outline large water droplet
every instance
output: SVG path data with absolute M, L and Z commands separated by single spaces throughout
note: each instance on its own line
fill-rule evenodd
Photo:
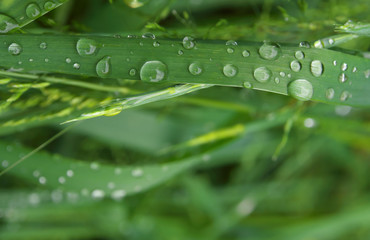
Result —
M 35 3 L 30 3 L 26 8 L 26 14 L 28 17 L 33 19 L 39 17 L 41 14 L 41 10 L 39 6 Z
M 237 67 L 232 64 L 228 64 L 223 67 L 223 72 L 226 77 L 233 77 L 237 75 L 238 71 Z
M 299 72 L 301 69 L 301 63 L 299 61 L 295 60 L 291 62 L 290 65 L 291 70 L 295 72 Z
M 0 33 L 6 33 L 18 27 L 20 27 L 19 26 L 16 21 L 12 18 L 4 14 L 0 14 Z
M 332 88 L 328 88 L 326 91 L 326 98 L 330 100 L 334 98 L 335 92 L 336 91 Z
M 182 44 L 185 49 L 191 49 L 195 47 L 195 43 L 194 38 L 190 37 L 191 36 L 187 36 L 183 38 Z
M 278 58 L 280 54 L 281 50 L 279 46 L 277 44 L 269 43 L 264 43 L 259 49 L 259 53 L 262 58 L 268 60 L 274 60 Z
M 255 68 L 253 75 L 256 81 L 257 80 L 259 82 L 264 83 L 269 81 L 272 75 L 271 71 L 268 68 L 264 67 L 260 67 L 256 69 Z
M 141 67 L 140 72 L 140 77 L 142 81 L 149 82 L 159 82 L 166 79 L 168 74 L 167 66 L 162 62 L 160 61 L 148 61 Z
M 296 51 L 295 54 L 295 58 L 300 60 L 304 59 L 305 56 L 303 52 L 301 51 Z
M 98 76 L 103 78 L 108 76 L 110 72 L 111 68 L 110 61 L 111 57 L 107 56 L 105 56 L 97 63 L 96 68 L 96 72 Z
M 202 72 L 202 67 L 200 63 L 195 62 L 190 64 L 188 70 L 189 68 L 189 72 L 193 75 L 200 75 Z
M 298 79 L 293 81 L 288 84 L 288 94 L 293 97 L 297 99 L 302 101 L 306 101 L 311 99 L 313 94 L 313 88 L 312 84 L 308 81 L 304 79 Z
M 149 33 L 144 33 L 142 36 L 142 38 L 146 38 L 153 39 L 153 40 L 157 38 L 156 37 L 153 33 L 147 32 Z
M 13 43 L 11 44 L 10 44 L 8 48 L 8 52 L 13 55 L 18 55 L 22 52 L 22 48 L 21 45 L 20 45 L 17 43 Z
M 345 73 L 342 73 L 340 74 L 338 79 L 340 83 L 343 83 L 347 81 L 348 79 Z
M 47 1 L 44 5 L 44 9 L 47 11 L 49 11 L 53 10 L 56 6 L 56 4 L 55 3 L 51 1 Z
M 324 70 L 322 62 L 318 60 L 315 60 L 311 62 L 311 67 L 310 65 L 311 72 L 314 76 L 318 77 L 322 75 L 323 73 L 323 68 Z
M 80 56 L 87 56 L 96 55 L 98 47 L 98 45 L 96 41 L 91 39 L 86 38 L 82 38 L 77 41 L 76 48 L 77 51 Z

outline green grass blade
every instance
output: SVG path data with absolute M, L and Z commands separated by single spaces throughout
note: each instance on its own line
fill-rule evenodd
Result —
M 170 39 L 156 39 L 151 35 L 146 35 L 142 38 L 119 38 L 94 36 L 10 35 L 12 36 L 1 36 L 0 40 L 6 43 L 1 53 L 0 65 L 13 71 L 40 73 L 59 73 L 106 78 L 113 78 L 139 80 L 150 82 L 185 83 L 195 83 L 244 87 L 292 96 L 300 100 L 312 100 L 329 103 L 343 104 L 357 106 L 370 106 L 370 99 L 366 96 L 370 89 L 370 68 L 370 60 L 340 52 L 324 49 L 307 48 L 289 45 L 281 45 L 265 43 L 233 42 L 197 40 L 186 38 L 182 40 Z
M 63 4 L 66 0 L 52 0 L 54 1 L 46 0 L 5 0 L 0 2 L 0 7 L 1 11 L 0 16 L 0 33 L 6 33 L 15 29 L 20 28 L 28 24 L 47 13 Z

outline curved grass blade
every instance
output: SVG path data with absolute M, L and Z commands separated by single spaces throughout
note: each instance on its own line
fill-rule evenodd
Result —
M 364 23 L 358 22 L 356 23 L 352 21 L 349 21 L 344 24 L 345 25 L 340 26 L 335 29 L 338 32 L 349 33 L 359 35 L 370 37 L 370 24 L 368 23 Z
M 14 0 L 10 1 L 0 1 L 0 33 L 6 33 L 15 29 L 21 28 L 26 25 L 52 10 L 58 7 L 68 0 Z
M 251 43 L 247 42 L 195 40 L 188 36 L 181 40 L 175 39 L 156 39 L 154 35 L 146 35 L 141 38 L 118 38 L 98 36 L 13 35 L 8 36 L 0 36 L 6 47 L 1 51 L 0 65 L 12 71 L 39 73 L 59 73 L 106 78 L 112 78 L 140 80 L 152 83 L 160 82 L 175 83 L 195 83 L 252 88 L 258 90 L 267 91 L 285 95 L 290 95 L 300 100 L 313 100 L 323 102 L 359 106 L 370 106 L 370 99 L 366 96 L 370 89 L 370 60 L 341 52 L 324 49 L 307 48 L 309 45 L 301 44 L 296 46 L 290 45 L 280 45 L 273 43 Z

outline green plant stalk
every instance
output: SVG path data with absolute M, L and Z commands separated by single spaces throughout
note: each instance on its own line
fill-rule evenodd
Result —
M 228 86 L 245 87 L 287 95 L 292 93 L 289 89 L 289 84 L 298 79 L 306 79 L 312 87 L 312 96 L 301 100 L 312 100 L 329 103 L 343 104 L 355 106 L 370 106 L 370 99 L 366 96 L 370 90 L 370 83 L 368 79 L 370 75 L 370 60 L 340 52 L 324 49 L 307 48 L 291 45 L 278 46 L 271 50 L 268 44 L 258 43 L 240 42 L 236 45 L 226 46 L 224 41 L 210 41 L 202 40 L 190 42 L 176 39 L 128 38 L 118 38 L 102 36 L 10 35 L 0 36 L 0 41 L 5 43 L 0 54 L 0 66 L 15 71 L 33 73 L 56 73 L 107 78 L 105 82 L 112 78 L 139 80 L 149 80 L 143 69 L 146 63 L 163 63 L 160 76 L 161 82 L 174 83 L 197 83 Z M 13 42 L 21 46 L 21 53 L 12 55 L 7 49 Z M 268 55 L 276 50 L 276 57 L 271 60 L 261 57 L 261 51 Z M 83 38 L 82 50 L 86 54 L 80 54 L 77 50 L 77 42 Z M 301 50 L 304 59 L 296 59 L 295 54 Z M 294 60 L 300 70 L 293 71 L 291 65 Z M 243 51 L 249 51 L 249 56 L 243 57 Z M 151 79 L 156 69 L 151 68 Z M 41 48 L 39 44 L 46 44 L 47 48 Z M 190 70 L 193 62 L 196 69 Z M 312 69 L 320 73 L 313 74 Z M 300 90 L 305 90 L 300 86 L 296 86 Z M 255 73 L 258 68 L 263 71 Z M 262 81 L 256 80 L 267 77 Z M 317 64 L 312 66 L 313 60 Z M 194 45 L 190 50 L 189 45 Z

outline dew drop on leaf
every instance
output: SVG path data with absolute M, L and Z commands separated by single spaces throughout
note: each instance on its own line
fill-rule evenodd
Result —
M 105 56 L 97 63 L 96 68 L 96 72 L 98 76 L 103 78 L 108 76 L 111 70 L 110 59 L 112 58 L 109 56 Z
M 247 81 L 243 83 L 244 88 L 251 89 L 253 88 L 252 82 L 251 84 L 249 81 Z
M 311 47 L 310 43 L 306 41 L 303 41 L 299 43 L 299 47 L 306 48 L 311 48 Z
M 199 63 L 195 62 L 193 63 L 191 63 L 188 68 L 189 72 L 193 75 L 200 75 L 202 72 L 203 71 L 201 65 Z
M 156 37 L 153 33 L 147 32 L 149 33 L 144 33 L 142 36 L 142 38 L 156 39 Z
M 53 10 L 56 6 L 56 4 L 55 3 L 51 1 L 47 1 L 44 5 L 44 9 L 47 11 L 49 11 Z
M 111 198 L 114 200 L 119 201 L 126 196 L 126 191 L 122 189 L 118 190 L 116 190 L 111 193 Z
M 65 62 L 66 60 L 66 63 L 71 63 L 71 58 L 66 58 Z
M 77 51 L 80 56 L 87 56 L 96 55 L 98 49 L 98 45 L 96 41 L 91 39 L 86 38 L 82 38 L 77 41 L 76 48 Z
M 249 57 L 250 56 L 250 52 L 247 50 L 245 50 L 242 52 L 242 56 L 245 57 Z
M 348 64 L 346 63 L 344 63 L 341 65 L 341 69 L 342 71 L 346 71 L 348 68 Z
M 291 70 L 295 72 L 299 72 L 301 69 L 301 63 L 299 61 L 295 60 L 291 62 L 290 65 Z
M 195 47 L 195 43 L 194 38 L 190 37 L 191 36 L 187 36 L 183 38 L 182 44 L 185 49 L 193 49 Z
M 167 65 L 160 61 L 149 61 L 144 63 L 140 70 L 140 77 L 142 81 L 147 82 L 159 82 L 166 79 L 168 74 Z
M 26 10 L 26 14 L 28 17 L 33 19 L 39 17 L 41 14 L 41 10 L 39 6 L 35 3 L 31 3 L 27 5 Z
M 348 78 L 345 73 L 342 73 L 340 74 L 338 79 L 340 83 L 343 83 L 347 81 L 348 79 Z
M 340 96 L 340 100 L 344 102 L 345 101 L 352 96 L 351 95 L 348 91 L 343 91 Z
M 332 88 L 328 88 L 326 91 L 326 98 L 329 100 L 333 99 L 335 94 L 335 90 Z
M 323 68 L 324 70 L 322 62 L 318 60 L 315 60 L 311 62 L 310 69 L 312 74 L 316 77 L 318 77 L 322 75 L 323 73 Z
M 130 77 L 131 76 L 135 76 L 136 74 L 136 69 L 130 69 L 129 72 Z
M 45 42 L 41 42 L 39 46 L 41 50 L 42 49 L 44 50 L 47 49 L 47 43 Z
M 304 79 L 298 79 L 293 81 L 288 84 L 288 94 L 293 97 L 301 101 L 306 101 L 311 99 L 313 95 L 313 88 L 312 84 L 308 81 Z
M 305 56 L 303 52 L 301 51 L 296 51 L 295 54 L 295 58 L 300 60 L 304 59 Z
M 272 75 L 271 71 L 268 68 L 264 67 L 260 67 L 255 69 L 253 75 L 256 81 L 263 83 L 269 81 Z
M 139 177 L 143 176 L 144 173 L 142 169 L 140 168 L 135 168 L 137 169 L 133 169 L 131 172 L 131 175 L 134 177 Z
M 74 63 L 73 66 L 73 68 L 78 70 L 79 68 L 80 70 L 80 64 L 78 63 Z
M 8 48 L 8 52 L 13 55 L 19 55 L 21 53 L 23 49 L 22 50 L 22 46 L 17 43 L 13 43 L 11 44 L 10 44 Z
M 233 77 L 237 75 L 238 71 L 237 67 L 232 64 L 226 64 L 223 68 L 223 74 L 227 77 Z
M 161 44 L 157 41 L 153 42 L 153 44 L 154 47 L 159 47 L 160 45 Z
M 96 189 L 92 191 L 91 196 L 92 198 L 97 200 L 100 199 L 104 198 L 105 194 L 105 193 L 104 191 L 99 189 Z
M 259 49 L 259 54 L 263 59 L 270 60 L 274 60 L 278 58 L 281 52 L 281 51 L 280 47 L 276 44 L 272 43 L 264 43 Z

